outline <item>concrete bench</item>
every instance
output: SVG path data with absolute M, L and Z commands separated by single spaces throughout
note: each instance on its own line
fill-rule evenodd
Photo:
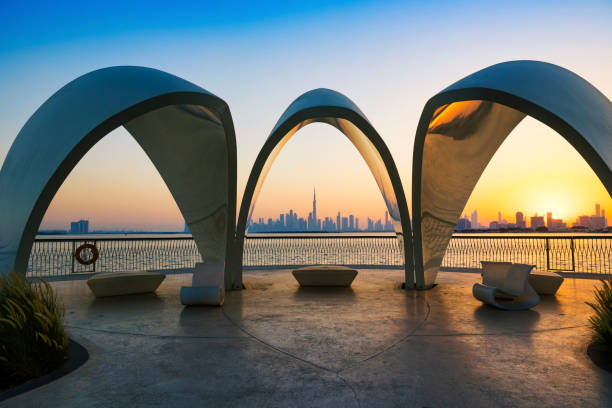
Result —
M 491 262 L 483 261 L 482 283 L 474 283 L 472 290 L 473 296 L 477 299 L 492 306 L 505 310 L 526 310 L 536 306 L 540 300 L 539 296 L 531 286 L 528 281 L 530 274 L 534 267 L 533 265 L 523 264 L 515 264 L 504 262 Z
M 311 266 L 293 270 L 292 273 L 295 278 L 301 286 L 325 286 L 346 287 L 350 286 L 358 273 L 355 269 L 347 268 L 349 267 L 330 265 L 323 265 L 319 266 Z
M 87 284 L 96 297 L 103 297 L 154 292 L 160 285 L 165 278 L 165 274 L 142 271 L 140 272 L 116 272 L 100 273 L 87 280 Z
M 555 295 L 557 291 L 563 282 L 564 278 L 558 274 L 553 272 L 544 271 L 538 270 L 533 270 L 529 277 L 529 283 L 533 288 L 539 295 Z

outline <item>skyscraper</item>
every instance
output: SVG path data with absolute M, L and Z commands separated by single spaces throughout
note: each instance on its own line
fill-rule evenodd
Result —
M 600 215 L 600 204 L 596 204 L 595 208 L 596 210 L 595 216 L 596 215 L 598 218 Z
M 541 216 L 537 216 L 537 214 L 530 218 L 530 225 L 532 230 L 536 230 L 539 228 L 545 227 L 544 219 L 545 218 Z
M 516 227 L 519 228 L 523 229 L 526 228 L 526 220 L 524 219 L 524 215 L 523 213 L 519 211 L 520 212 L 516 212 L 516 219 L 515 224 L 516 222 Z
M 313 204 L 312 217 L 313 223 L 315 227 L 314 229 L 316 229 L 317 224 L 318 226 L 318 221 L 316 209 L 316 190 L 317 189 L 313 188 Z
M 477 210 L 474 210 L 472 214 L 471 215 L 471 228 L 474 229 L 478 229 L 479 227 Z
M 336 227 L 337 231 L 341 231 L 342 227 L 341 226 L 341 214 L 342 213 L 338 212 L 336 220 Z
M 88 220 L 80 220 L 76 222 L 71 222 L 70 229 L 70 233 L 73 234 L 87 234 L 88 232 Z

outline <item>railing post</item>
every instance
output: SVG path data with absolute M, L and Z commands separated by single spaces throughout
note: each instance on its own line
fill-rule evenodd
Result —
M 547 263 L 547 270 L 550 270 L 550 251 L 549 238 L 546 238 L 546 245 Z
M 93 271 L 95 274 L 96 268 L 97 259 L 94 263 L 93 261 Z M 94 239 L 93 244 L 96 248 L 97 246 L 97 241 L 95 240 Z
M 71 259 L 71 273 L 74 273 L 75 271 L 75 250 L 76 250 L 75 246 L 75 242 L 76 241 L 72 240 L 72 244 Z
M 575 257 L 574 250 L 575 250 L 574 243 L 574 237 L 570 238 L 571 249 L 572 263 L 572 272 L 575 272 Z

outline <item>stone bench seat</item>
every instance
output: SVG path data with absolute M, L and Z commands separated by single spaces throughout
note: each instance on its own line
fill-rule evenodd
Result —
M 165 274 L 142 271 L 140 272 L 116 272 L 100 273 L 87 280 L 87 284 L 96 297 L 103 297 L 147 293 L 154 292 L 160 285 L 166 276 Z
M 539 295 L 555 295 L 557 291 L 563 282 L 564 278 L 558 274 L 553 272 L 538 270 L 534 270 L 529 276 L 529 283 L 533 288 Z
M 293 270 L 292 273 L 295 278 L 302 287 L 313 286 L 317 286 L 346 287 L 350 286 L 353 281 L 358 274 L 357 270 L 342 266 L 328 265 L 320 265 L 318 266 L 310 266 Z

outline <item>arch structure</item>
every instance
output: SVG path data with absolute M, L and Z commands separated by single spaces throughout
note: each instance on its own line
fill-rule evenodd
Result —
M 554 129 L 576 149 L 596 173 L 608 191 L 612 196 L 612 103 L 586 80 L 559 66 L 537 61 L 510 61 L 491 66 L 475 73 L 453 84 L 430 99 L 425 106 L 418 125 L 414 146 L 412 183 L 415 273 L 418 288 L 427 288 L 433 285 L 453 231 L 469 197 L 485 168 L 503 141 L 527 114 Z
M 396 167 L 390 152 L 383 140 L 365 116 L 353 102 L 345 96 L 335 91 L 327 89 L 315 89 L 300 96 L 286 109 L 276 124 L 262 148 L 251 171 L 243 197 L 238 218 L 234 259 L 236 263 L 232 269 L 233 287 L 242 287 L 242 264 L 245 235 L 253 213 L 259 192 L 274 160 L 291 137 L 300 129 L 312 123 L 327 123 L 341 131 L 357 149 L 370 169 L 381 192 L 393 224 L 397 236 L 404 251 L 405 259 L 406 282 L 413 282 L 413 271 L 411 229 L 408 209 L 402 184 Z
M 25 273 L 34 238 L 47 208 L 56 192 L 73 168 L 94 144 L 115 128 L 123 125 L 144 150 L 166 183 L 189 227 L 201 256 L 208 262 L 225 262 L 233 241 L 236 204 L 236 149 L 233 123 L 228 105 L 221 99 L 194 84 L 162 71 L 143 67 L 119 66 L 93 71 L 70 82 L 45 101 L 24 125 L 14 141 L 0 171 L 0 268 L 12 268 Z

